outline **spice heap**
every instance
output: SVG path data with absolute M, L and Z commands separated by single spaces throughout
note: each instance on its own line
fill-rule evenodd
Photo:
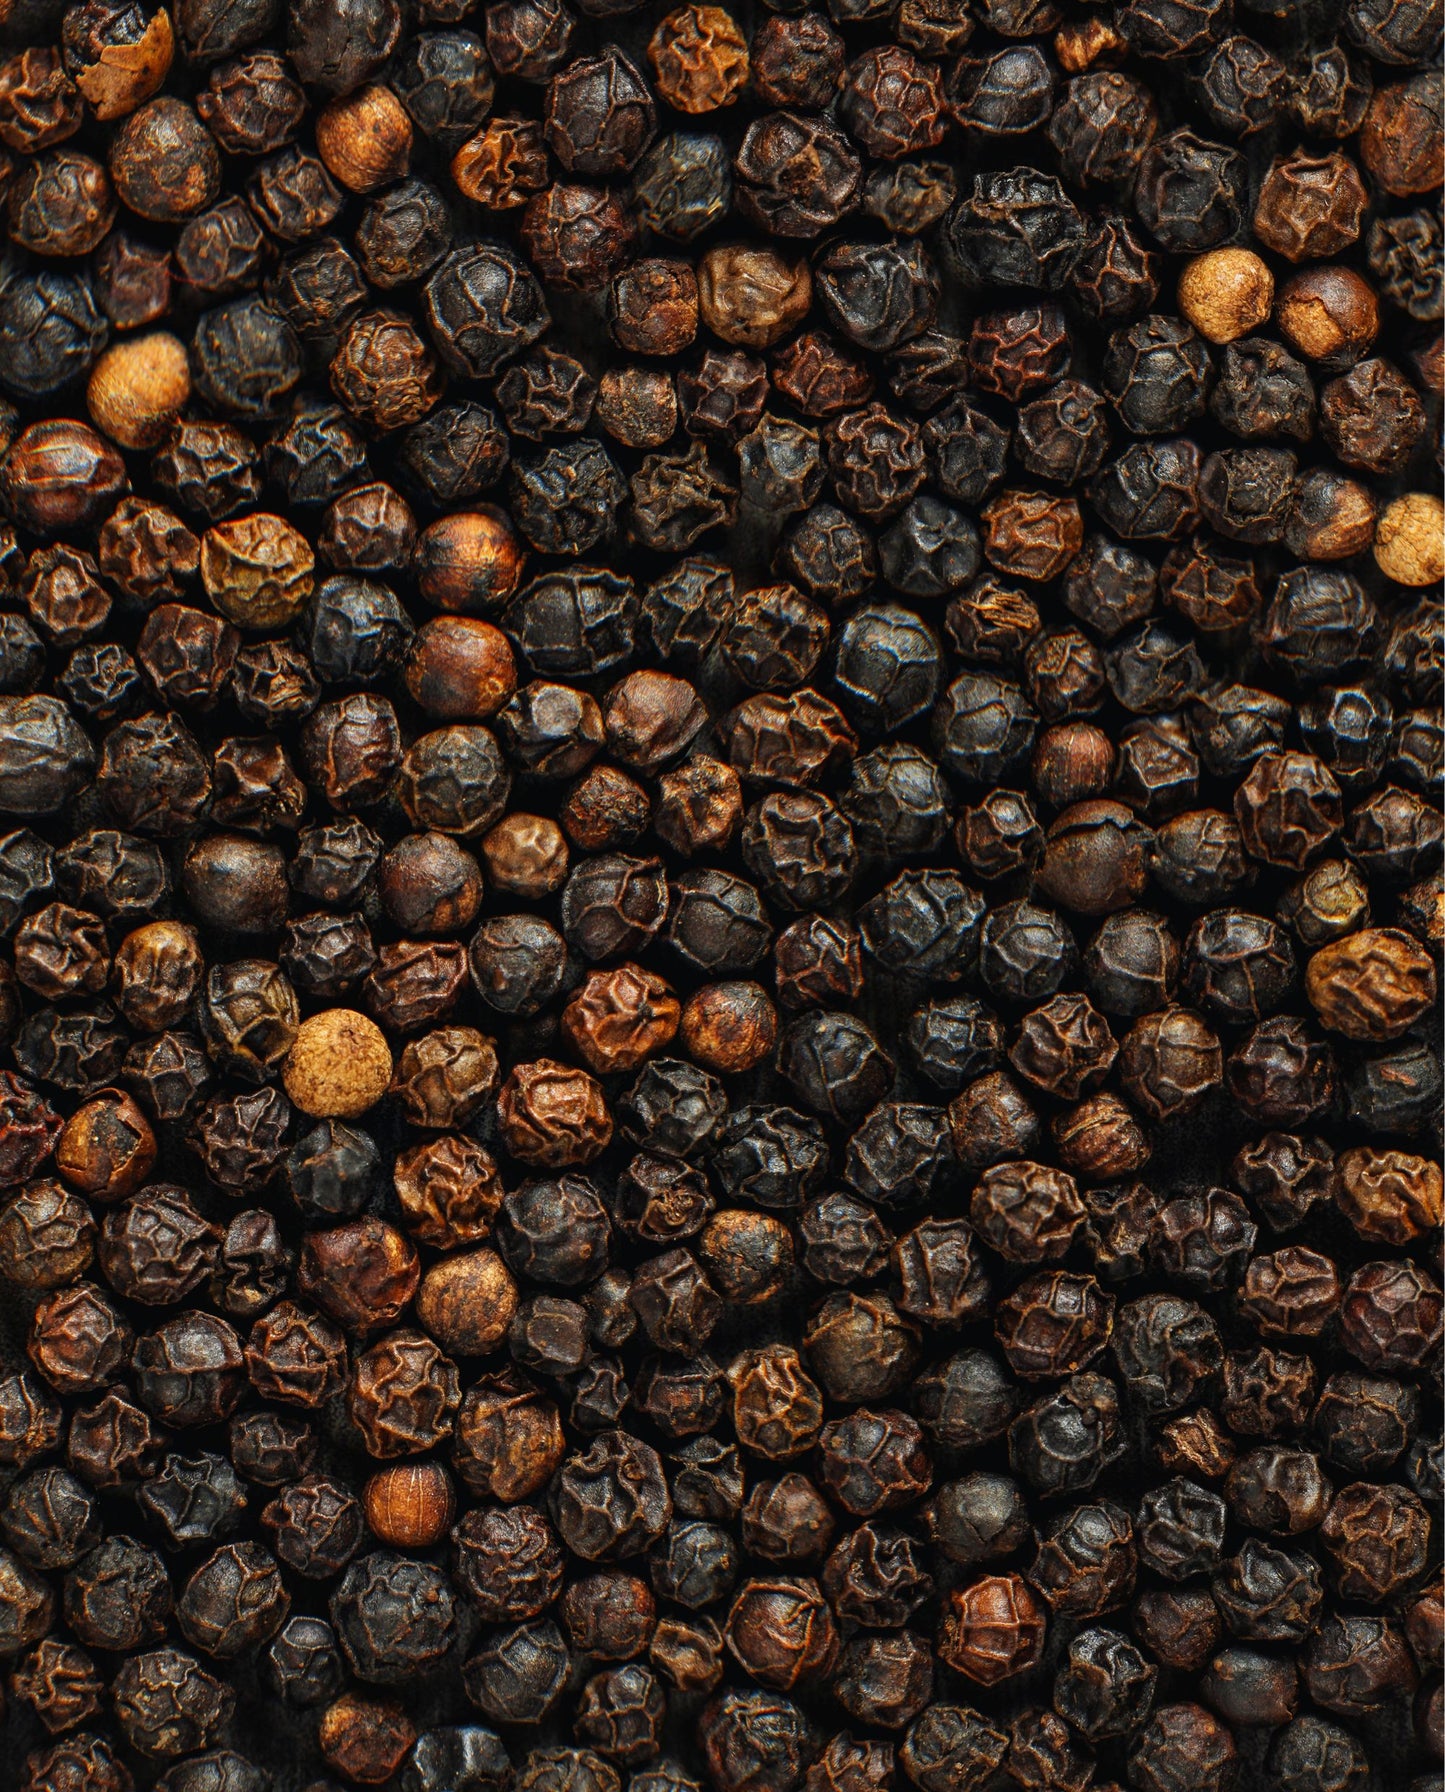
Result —
M 1440 0 L 854 0 L 753 10 L 612 0 L 0 0 L 0 389 L 0 1039 L 0 1272 L 10 1333 L 0 1381 L 0 1619 L 6 1784 L 28 1792 L 287 1792 L 387 1785 L 399 1792 L 1438 1792 L 1441 1782 L 1439 967 L 1442 941 Z

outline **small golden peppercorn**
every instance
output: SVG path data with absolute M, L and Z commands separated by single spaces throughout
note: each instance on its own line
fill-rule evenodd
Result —
M 657 25 L 646 50 L 655 72 L 658 92 L 668 105 L 681 112 L 697 116 L 730 105 L 737 99 L 748 79 L 749 64 L 747 40 L 730 14 L 721 7 L 689 4 L 670 13 Z
M 317 116 L 314 132 L 318 154 L 336 180 L 353 193 L 366 194 L 405 175 L 411 162 L 412 126 L 406 109 L 388 87 L 374 83 L 333 100 Z
M 218 523 L 207 531 L 201 543 L 200 571 L 207 594 L 218 611 L 239 627 L 260 630 L 284 628 L 298 619 L 313 591 L 315 557 L 305 537 L 279 516 L 260 512 Z
M 332 1009 L 306 1019 L 300 1025 L 283 1066 L 283 1082 L 289 1099 L 305 1114 L 319 1118 L 354 1118 L 369 1110 L 385 1093 L 391 1081 L 392 1058 L 382 1031 L 367 1016 L 350 1009 Z
M 195 930 L 180 921 L 166 920 L 147 923 L 125 936 L 115 954 L 112 976 L 116 1003 L 126 1021 L 140 1032 L 155 1033 L 176 1025 L 184 1018 L 197 992 L 206 965 Z
M 632 963 L 591 972 L 564 1010 L 561 1019 L 562 1032 L 594 1073 L 605 1074 L 634 1069 L 649 1055 L 667 1045 L 677 1034 L 682 1008 L 667 984 L 652 972 Z
M 127 338 L 109 348 L 94 365 L 87 388 L 87 409 L 98 428 L 126 449 L 154 448 L 163 440 L 188 400 L 191 386 L 186 346 L 170 332 L 158 331 L 144 336 Z
M 689 1056 L 709 1070 L 735 1075 L 754 1068 L 773 1052 L 779 1035 L 777 1010 L 761 984 L 740 979 L 705 986 L 692 994 L 681 1013 L 681 1041 Z
M 117 1202 L 130 1195 L 144 1183 L 156 1161 L 157 1143 L 150 1124 L 132 1096 L 120 1090 L 104 1090 L 82 1104 L 65 1124 L 55 1147 L 55 1164 L 65 1181 L 94 1201 Z
M 1252 333 L 1268 320 L 1274 301 L 1274 279 L 1262 258 L 1247 249 L 1230 247 L 1214 250 L 1197 257 L 1186 266 L 1178 281 L 1178 298 L 1181 310 L 1192 326 L 1211 342 L 1224 345 Z
M 485 867 L 492 884 L 499 890 L 529 901 L 538 901 L 558 889 L 567 878 L 569 855 L 566 840 L 557 823 L 551 819 L 515 811 L 505 816 L 484 836 L 480 844 Z
M 422 1278 L 414 1304 L 419 1322 L 445 1351 L 459 1356 L 481 1356 L 500 1347 L 518 1307 L 518 1288 L 500 1257 L 489 1249 L 479 1249 L 435 1263 Z
M 437 1462 L 400 1463 L 374 1473 L 364 1485 L 363 1503 L 368 1525 L 381 1543 L 402 1550 L 429 1549 L 441 1540 L 453 1521 L 456 1503 L 452 1482 L 444 1467 Z
M 1378 520 L 1373 551 L 1376 563 L 1385 576 L 1408 587 L 1422 587 L 1439 582 L 1445 574 L 1445 508 L 1437 495 L 1426 493 L 1408 493 L 1390 502 Z

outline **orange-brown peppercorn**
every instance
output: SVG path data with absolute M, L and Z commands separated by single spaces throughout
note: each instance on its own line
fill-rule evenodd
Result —
M 400 1463 L 374 1473 L 365 1484 L 362 1498 L 368 1524 L 378 1540 L 387 1546 L 408 1551 L 430 1549 L 447 1533 L 455 1515 L 455 1497 L 451 1479 L 442 1465 L 435 1462 Z
M 547 1058 L 516 1066 L 506 1080 L 497 1098 L 499 1133 L 507 1151 L 524 1163 L 553 1168 L 580 1166 L 593 1161 L 612 1139 L 612 1122 L 602 1090 L 590 1074 Z
M 416 1297 L 417 1318 L 429 1334 L 450 1354 L 469 1357 L 489 1354 L 501 1345 L 518 1307 L 517 1285 L 498 1255 L 485 1248 L 446 1259 L 432 1266 L 422 1278 Z
M 939 1633 L 938 1650 L 946 1664 L 978 1685 L 993 1686 L 1034 1668 L 1042 1657 L 1046 1627 L 1043 1610 L 1020 1575 L 1009 1573 L 984 1578 L 949 1593 Z
M 677 1034 L 682 1008 L 667 984 L 657 975 L 635 964 L 628 963 L 591 973 L 563 1011 L 561 1019 L 562 1032 L 590 1069 L 600 1075 L 634 1069 L 648 1056 L 668 1044 Z
M 405 681 L 410 696 L 427 714 L 441 721 L 483 720 L 497 712 L 513 694 L 518 683 L 515 657 L 506 636 L 490 622 L 463 615 L 440 615 L 425 622 L 414 637 L 405 666 Z
M 65 1181 L 93 1200 L 116 1203 L 136 1191 L 145 1182 L 156 1161 L 157 1143 L 151 1126 L 133 1098 L 122 1091 L 108 1089 L 81 1105 L 66 1123 L 55 1146 L 55 1163 Z
M 413 126 L 405 109 L 390 88 L 377 84 L 361 88 L 331 102 L 317 116 L 315 127 L 317 150 L 332 175 L 351 192 L 366 194 L 403 176 L 409 168 Z
M 760 1065 L 775 1049 L 778 1036 L 778 1012 L 761 984 L 740 980 L 703 986 L 689 998 L 681 1013 L 681 1041 L 689 1056 L 708 1069 L 725 1074 L 739 1074 Z
M 95 364 L 87 388 L 87 407 L 98 428 L 126 449 L 152 448 L 162 442 L 187 402 L 191 389 L 189 365 L 184 343 L 168 332 L 159 331 L 140 337 L 132 337 L 110 347 Z

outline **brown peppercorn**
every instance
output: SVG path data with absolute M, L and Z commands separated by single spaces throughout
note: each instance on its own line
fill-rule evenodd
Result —
M 256 513 L 212 526 L 201 539 L 200 573 L 209 599 L 227 619 L 242 629 L 269 630 L 287 627 L 298 619 L 313 591 L 315 558 L 306 537 L 280 517 L 265 513 Z
M 328 1767 L 349 1780 L 362 1785 L 381 1785 L 392 1777 L 416 1741 L 416 1731 L 402 1704 L 389 1697 L 347 1692 L 329 1704 L 321 1716 L 317 1732 L 319 1748 Z
M 689 1056 L 709 1070 L 724 1074 L 738 1074 L 752 1069 L 769 1057 L 777 1045 L 779 1027 L 776 1008 L 760 984 L 740 980 L 706 985 L 690 996 L 681 1013 L 680 1039 Z
M 344 1326 L 359 1332 L 379 1329 L 394 1323 L 410 1303 L 421 1275 L 415 1249 L 398 1230 L 378 1218 L 367 1216 L 324 1231 L 307 1232 L 298 1267 L 298 1286 Z
M 154 98 L 130 113 L 111 141 L 110 174 L 121 201 L 140 217 L 159 223 L 182 223 L 214 202 L 221 184 L 221 162 L 217 144 L 188 103 L 173 97 Z
M 315 124 L 316 149 L 332 176 L 352 193 L 366 194 L 401 178 L 409 169 L 413 131 L 411 120 L 404 106 L 388 86 L 367 85 L 331 101 L 317 116 Z
M 169 332 L 157 331 L 141 337 L 132 337 L 110 347 L 94 364 L 87 388 L 87 408 L 97 427 L 126 449 L 154 448 L 163 441 L 188 400 L 191 389 L 189 365 L 184 344 Z
M 1345 253 L 1359 236 L 1369 197 L 1354 162 L 1337 150 L 1318 155 L 1298 151 L 1275 160 L 1263 179 L 1253 221 L 1254 234 L 1265 246 L 1292 262 L 1323 259 Z
M 1334 1186 L 1335 1203 L 1361 1238 L 1400 1247 L 1439 1228 L 1442 1216 L 1442 1175 L 1439 1165 L 1425 1157 L 1395 1149 L 1355 1147 L 1341 1154 Z
M 516 1284 L 500 1258 L 493 1251 L 482 1249 L 451 1257 L 432 1266 L 422 1278 L 415 1302 L 418 1320 L 445 1350 L 466 1357 L 489 1354 L 500 1346 L 517 1311 L 519 1297 Z
M 1148 882 L 1147 855 L 1152 836 L 1126 805 L 1104 799 L 1075 804 L 1054 820 L 1047 832 L 1044 858 L 1036 877 L 1038 888 L 1065 908 L 1091 916 L 1101 916 L 1129 906 L 1141 896 Z
M 506 117 L 491 119 L 485 128 L 458 148 L 449 166 L 452 179 L 465 197 L 490 210 L 504 211 L 521 207 L 549 187 L 547 150 L 540 122 Z
M 499 609 L 518 590 L 526 557 L 525 550 L 504 514 L 490 510 L 458 512 L 440 519 L 421 532 L 412 563 L 418 592 L 424 601 L 440 610 L 466 616 Z
M 129 487 L 122 458 L 87 425 L 75 419 L 59 418 L 31 424 L 15 437 L 0 467 L 0 488 L 16 524 L 42 536 L 67 535 L 94 527 Z
M 724 341 L 743 348 L 767 348 L 780 341 L 803 320 L 812 302 L 812 281 L 807 261 L 790 261 L 769 247 L 734 244 L 709 249 L 699 261 L 697 271 L 699 312 L 705 325 Z
M 953 1589 L 948 1598 L 938 1637 L 938 1652 L 948 1666 L 981 1686 L 993 1686 L 1036 1667 L 1043 1654 L 1046 1626 L 1043 1610 L 1022 1578 L 1015 1573 L 985 1577 L 965 1587 Z
M 612 1139 L 613 1124 L 601 1088 L 588 1073 L 546 1058 L 515 1066 L 497 1095 L 498 1128 L 505 1148 L 523 1163 L 560 1169 L 587 1164 L 597 1157 Z
M 430 619 L 416 632 L 407 656 L 404 675 L 409 695 L 428 715 L 442 722 L 484 720 L 499 711 L 514 693 L 518 682 L 515 657 L 506 636 L 492 624 L 473 617 L 442 615 Z
M 1308 998 L 1325 1025 L 1353 1040 L 1380 1042 L 1398 1037 L 1435 1005 L 1437 983 L 1432 957 L 1409 935 L 1396 929 L 1367 928 L 1324 946 L 1312 956 L 1306 968 L 1305 986 Z
M 1274 303 L 1274 279 L 1267 265 L 1255 253 L 1243 248 L 1222 248 L 1206 252 L 1190 262 L 1179 276 L 1178 297 L 1181 311 L 1198 332 L 1214 344 L 1230 343 L 1250 334 L 1268 322 Z
M 587 852 L 611 852 L 631 844 L 647 824 L 651 808 L 645 789 L 627 774 L 608 764 L 598 764 L 589 769 L 570 789 L 558 818 L 572 846 Z
M 367 1017 L 351 1009 L 331 1009 L 302 1021 L 281 1070 L 287 1094 L 299 1111 L 315 1117 L 355 1118 L 369 1109 L 385 1094 L 392 1076 L 391 1054 L 381 1030 Z
M 362 1498 L 368 1525 L 382 1543 L 408 1552 L 433 1548 L 448 1533 L 455 1515 L 455 1496 L 450 1478 L 442 1464 L 432 1462 L 398 1464 L 375 1473 L 366 1481 Z
M 674 109 L 690 115 L 703 115 L 734 103 L 747 83 L 749 66 L 747 42 L 732 16 L 720 6 L 688 5 L 668 13 L 656 27 L 646 49 L 655 73 L 659 95 Z
M 93 1200 L 113 1202 L 125 1199 L 144 1183 L 156 1161 L 158 1146 L 153 1130 L 131 1095 L 118 1090 L 106 1090 L 79 1106 L 66 1123 L 55 1146 L 56 1165 L 65 1181 Z
M 741 823 L 743 807 L 741 785 L 737 770 L 714 758 L 700 754 L 659 778 L 659 791 L 652 824 L 659 838 L 680 856 L 689 857 L 700 851 L 726 848 Z
M 176 40 L 169 12 L 160 7 L 147 14 L 118 6 L 76 7 L 65 21 L 63 36 L 67 69 L 97 120 L 106 124 L 125 116 L 159 90 L 171 69 Z
M 481 852 L 490 881 L 499 891 L 530 901 L 540 901 L 560 888 L 567 879 L 569 856 L 566 840 L 557 823 L 548 818 L 513 811 L 481 838 Z
M 670 1043 L 677 1032 L 683 1009 L 669 987 L 661 978 L 635 964 L 625 963 L 613 968 L 592 971 L 561 1014 L 563 1034 L 592 1071 L 600 1075 L 634 1069 L 648 1056 Z
M 1360 153 L 1374 184 L 1395 197 L 1409 197 L 1436 191 L 1445 177 L 1445 151 L 1442 147 L 1441 86 L 1437 71 L 1423 70 L 1405 80 L 1375 89 L 1359 132 Z
M 617 273 L 610 284 L 608 304 L 609 322 L 614 341 L 627 353 L 672 357 L 686 349 L 696 335 L 698 316 L 697 281 L 691 263 L 667 258 L 639 258 Z
M 1342 266 L 1319 266 L 1293 275 L 1279 292 L 1276 305 L 1276 318 L 1287 339 L 1305 356 L 1331 370 L 1350 367 L 1369 350 L 1378 332 L 1379 316 L 1376 295 L 1358 274 Z

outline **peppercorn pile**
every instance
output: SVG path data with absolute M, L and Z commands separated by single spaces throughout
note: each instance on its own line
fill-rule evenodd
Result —
M 1120 1792 L 1441 1792 L 1439 967 L 1442 942 L 1440 0 L 963 0 L 779 0 L 772 10 L 605 0 L 0 0 L 0 1042 L 0 1647 L 3 1792 Z

